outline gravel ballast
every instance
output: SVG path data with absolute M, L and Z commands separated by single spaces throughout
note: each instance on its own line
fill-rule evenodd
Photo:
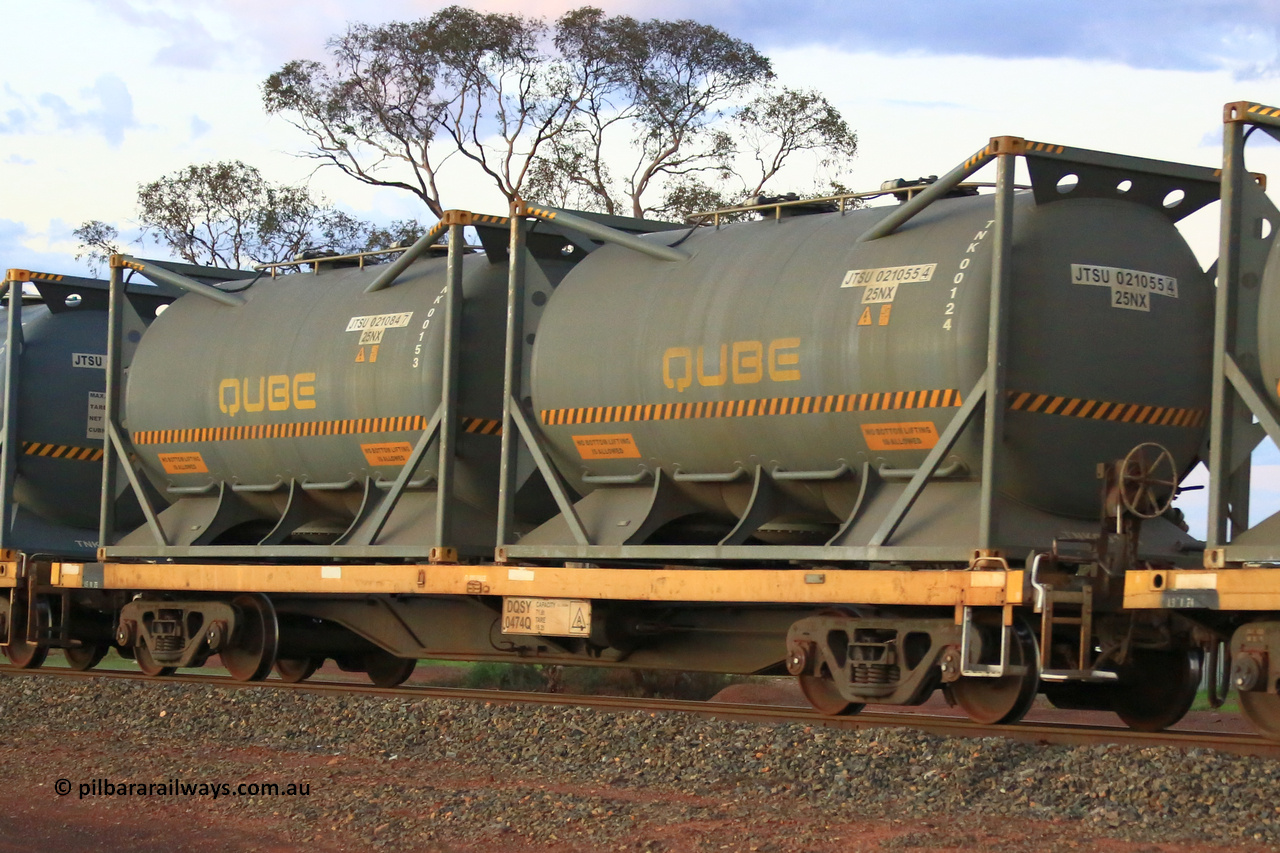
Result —
M 119 782 L 265 782 L 310 784 L 309 796 L 146 797 L 130 807 L 177 803 L 196 820 L 263 821 L 288 840 L 321 849 L 325 843 L 422 850 L 943 849 L 1027 849 L 1016 828 L 1025 823 L 1055 827 L 1040 849 L 1078 850 L 1082 841 L 1097 837 L 1148 844 L 1213 844 L 1244 851 L 1280 844 L 1280 761 L 1170 748 L 1049 746 L 996 739 L 951 739 L 897 729 L 843 731 L 794 724 L 770 725 L 715 721 L 682 714 L 625 713 L 446 700 L 411 700 L 274 690 L 15 677 L 0 679 L 0 707 L 5 733 L 0 749 L 6 778 L 23 780 L 33 808 L 58 809 L 61 798 L 50 790 L 59 777 L 70 781 L 68 800 L 103 802 L 110 797 L 79 798 L 79 785 L 98 779 Z M 842 827 L 882 822 L 876 846 L 851 848 L 838 844 Z M 759 833 L 733 836 L 734 825 L 761 828 Z

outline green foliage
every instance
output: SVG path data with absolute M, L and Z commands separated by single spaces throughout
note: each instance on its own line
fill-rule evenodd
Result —
M 547 688 L 547 681 L 542 672 L 545 667 L 534 665 L 481 662 L 471 665 L 461 686 L 471 689 L 497 689 L 536 692 L 544 692 Z
M 734 123 L 740 131 L 738 135 L 758 167 L 758 180 L 746 195 L 754 196 L 762 192 L 766 185 L 796 153 L 810 152 L 816 155 L 819 168 L 834 173 L 827 178 L 833 184 L 837 183 L 835 176 L 846 169 L 857 151 L 857 137 L 839 112 L 819 92 L 779 88 L 766 91 L 749 103 L 735 116 Z
M 153 234 L 189 263 L 232 268 L 289 260 L 309 247 L 348 252 L 384 247 L 395 240 L 416 239 L 424 230 L 412 220 L 397 221 L 382 229 L 348 215 L 303 187 L 273 184 L 264 179 L 257 169 L 237 160 L 190 166 L 139 187 L 138 195 L 139 222 L 145 233 Z M 88 251 L 99 251 L 102 223 L 88 222 L 75 232 Z
M 441 169 L 455 154 L 474 163 L 510 201 L 525 197 L 557 205 L 633 215 L 682 216 L 707 203 L 722 204 L 754 195 L 800 154 L 812 154 L 818 168 L 838 177 L 856 150 L 856 138 L 836 109 L 819 94 L 777 87 L 769 60 L 750 44 L 697 21 L 639 20 L 586 6 L 563 15 L 551 26 L 541 19 L 450 6 L 425 19 L 374 26 L 355 24 L 328 42 L 328 62 L 291 61 L 266 80 L 262 91 L 267 112 L 284 117 L 309 136 L 310 156 L 367 183 L 410 190 L 438 216 L 445 207 L 437 180 Z
M 590 695 L 618 695 L 681 699 L 700 701 L 707 700 L 731 684 L 741 682 L 744 678 L 714 673 L 652 670 L 634 670 L 609 668 L 481 662 L 469 665 L 461 686 L 471 689 L 493 689 Z
M 581 93 L 572 76 L 538 46 L 545 41 L 546 25 L 540 20 L 450 6 L 422 20 L 373 26 L 354 24 L 327 44 L 331 62 L 292 61 L 267 79 L 262 90 L 267 112 L 284 116 L 311 138 L 310 156 L 368 184 L 400 188 L 416 194 L 437 217 L 444 211 L 437 182 L 438 167 L 456 153 L 476 164 L 511 201 L 518 197 L 527 173 L 541 147 L 562 132 Z M 439 138 L 447 143 L 442 150 L 432 145 Z
M 101 265 L 105 265 L 110 255 L 120 253 L 118 229 L 107 223 L 97 220 L 88 220 L 72 232 L 78 241 L 78 250 L 74 257 L 77 262 L 83 258 L 87 261 L 91 275 L 97 276 Z

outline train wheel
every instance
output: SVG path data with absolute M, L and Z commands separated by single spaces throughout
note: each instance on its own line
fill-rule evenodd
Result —
M 281 680 L 288 683 L 296 683 L 304 681 L 313 675 L 321 665 L 323 659 L 318 657 L 305 657 L 301 658 L 278 658 L 275 663 L 276 672 Z
M 234 599 L 232 603 L 238 609 L 240 616 L 235 634 L 227 646 L 218 650 L 223 664 L 234 679 L 241 681 L 260 681 L 269 674 L 276 661 L 279 630 L 274 608 L 266 596 L 259 594 L 243 594 Z
M 109 648 L 107 644 L 86 644 L 64 649 L 64 654 L 68 665 L 72 670 L 85 671 L 90 670 L 103 660 Z
M 10 643 L 3 647 L 5 655 L 13 666 L 26 669 L 40 667 L 47 658 L 48 647 L 27 640 L 27 609 L 24 601 L 19 601 L 11 608 L 12 622 L 10 629 Z M 47 624 L 48 612 L 45 606 L 37 605 L 37 616 L 42 626 Z
M 1137 731 L 1150 732 L 1160 731 L 1178 722 L 1190 708 L 1196 697 L 1203 669 L 1203 656 L 1199 649 L 1169 651 L 1135 650 L 1131 662 L 1121 674 L 1121 682 L 1115 689 L 1112 709 L 1129 727 Z
M 1238 695 L 1241 712 L 1259 734 L 1272 740 L 1280 741 L 1280 697 L 1275 694 L 1247 691 L 1240 691 Z
M 365 654 L 362 660 L 364 668 L 373 684 L 379 687 L 393 687 L 403 683 L 412 673 L 418 662 L 416 659 L 407 659 L 396 656 L 379 649 Z
M 851 702 L 840 694 L 833 680 L 829 677 L 805 674 L 798 677 L 801 692 L 814 708 L 822 714 L 830 716 L 845 716 L 859 713 L 865 707 L 864 703 Z
M 962 677 L 950 685 L 951 696 L 973 721 L 987 725 L 1007 724 L 1019 721 L 1033 704 L 1039 687 L 1038 648 L 1034 635 L 1023 623 L 1017 623 L 1013 629 L 1009 660 L 1010 665 L 1024 668 L 1024 672 L 1000 677 Z
M 176 667 L 162 665 L 156 662 L 152 656 L 151 652 L 144 644 L 140 643 L 134 648 L 134 659 L 140 671 L 145 675 L 151 677 L 160 677 L 172 675 L 176 672 Z

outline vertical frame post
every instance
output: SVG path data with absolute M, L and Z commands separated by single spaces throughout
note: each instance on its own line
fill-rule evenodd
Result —
M 107 331 L 103 467 L 99 530 L 99 550 L 113 544 L 116 523 L 115 506 L 117 483 L 117 460 L 114 444 L 111 440 L 111 433 L 120 409 L 122 369 L 122 332 L 124 301 L 123 271 L 125 267 L 123 255 L 112 255 L 109 261 L 110 267 L 109 303 Z
M 515 516 L 515 497 L 519 448 L 519 434 L 512 415 L 512 409 L 521 393 L 523 337 L 523 305 L 525 266 L 525 245 L 526 227 L 523 203 L 517 202 L 512 205 L 510 219 L 508 296 L 505 344 L 506 363 L 504 375 L 500 475 L 496 545 L 499 549 L 510 543 Z
M 997 180 L 994 215 L 993 249 L 987 360 L 987 373 L 988 386 L 986 390 L 978 544 L 979 549 L 991 550 L 997 542 L 998 533 L 994 507 L 996 482 L 1004 433 L 1007 337 L 1013 232 L 1014 185 L 1016 153 L 1002 152 L 997 155 Z
M 3 512 L 3 519 L 0 523 L 0 548 L 13 548 L 13 527 L 16 511 L 13 501 L 17 461 L 21 446 L 17 425 L 18 414 L 19 372 L 23 346 L 21 321 L 23 284 L 31 278 L 27 270 L 9 270 L 6 281 L 8 296 L 8 311 L 6 319 L 6 359 L 4 369 L 5 391 L 3 410 L 3 440 L 0 444 L 0 506 Z
M 1243 185 L 1247 175 L 1243 166 L 1244 122 L 1228 120 L 1224 125 L 1220 236 L 1215 309 L 1210 421 L 1207 549 L 1219 548 L 1228 542 L 1230 442 L 1229 428 L 1234 418 L 1236 402 L 1226 379 L 1226 359 L 1232 350 L 1236 292 L 1240 274 L 1241 225 Z
M 441 412 L 437 482 L 437 506 L 435 532 L 436 548 L 452 548 L 452 528 L 454 473 L 458 420 L 456 411 L 458 398 L 458 377 L 460 356 L 464 236 L 461 221 L 451 221 L 448 228 L 447 285 L 445 300 L 445 330 L 443 344 L 443 372 L 441 388 Z

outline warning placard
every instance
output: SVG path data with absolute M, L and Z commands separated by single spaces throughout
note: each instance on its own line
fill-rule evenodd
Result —
M 864 424 L 860 426 L 869 449 L 875 451 L 932 449 L 937 443 L 939 436 L 933 422 L 910 422 L 902 423 Z
M 91 391 L 88 394 L 87 427 L 87 438 L 93 440 L 105 440 L 105 392 Z
M 199 474 L 208 473 L 208 469 L 200 453 L 193 451 L 178 453 L 158 453 L 158 458 L 164 470 L 171 474 Z
M 374 466 L 402 466 L 406 464 L 412 451 L 412 446 L 407 442 L 362 444 L 361 448 L 369 465 Z
M 598 435 L 571 436 L 582 459 L 641 458 L 640 453 L 631 434 L 602 434 Z
M 521 597 L 504 597 L 502 632 L 508 634 L 518 634 L 552 636 L 589 636 L 591 621 L 591 602 L 586 600 L 552 599 Z

